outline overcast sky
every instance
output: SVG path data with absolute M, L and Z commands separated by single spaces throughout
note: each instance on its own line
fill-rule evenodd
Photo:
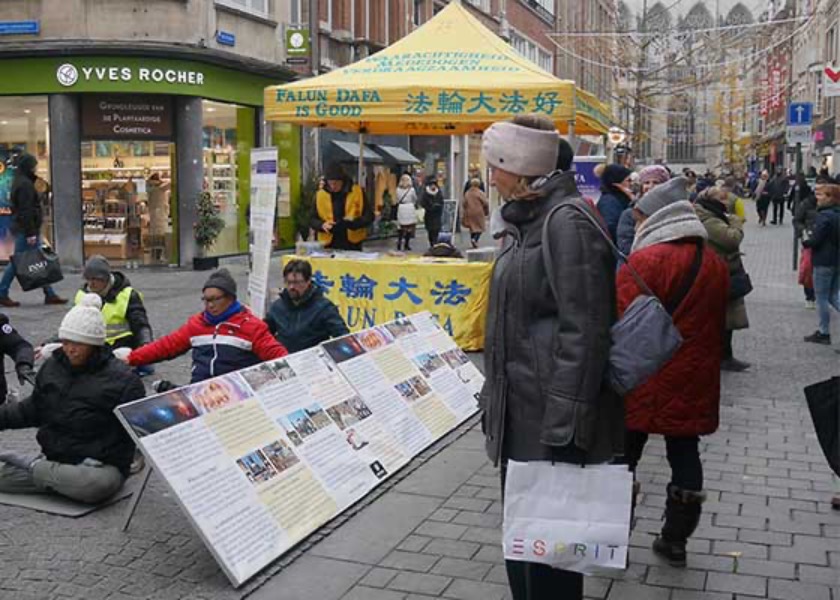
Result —
M 655 5 L 657 1 L 661 1 L 666 7 L 675 5 L 671 10 L 672 15 L 683 15 L 689 11 L 697 2 L 697 0 L 647 0 L 648 7 Z M 738 3 L 738 0 L 702 0 L 712 15 L 715 14 L 716 6 L 719 6 L 720 13 L 725 16 L 730 9 Z M 744 5 L 752 12 L 754 17 L 756 17 L 765 10 L 768 4 L 768 0 L 742 0 Z M 644 0 L 624 0 L 634 12 L 640 12 L 642 8 Z

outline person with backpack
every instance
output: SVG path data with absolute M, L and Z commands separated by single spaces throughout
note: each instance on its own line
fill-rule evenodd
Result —
M 10 193 L 12 216 L 12 232 L 15 236 L 14 253 L 21 253 L 27 250 L 38 247 L 41 242 L 40 231 L 43 224 L 43 211 L 40 198 L 35 186 L 38 161 L 34 156 L 24 153 L 19 157 Z M 9 293 L 16 274 L 14 262 L 10 261 L 3 273 L 0 283 L 0 306 L 11 308 L 20 306 L 20 303 L 10 298 Z M 43 290 L 45 298 L 44 303 L 48 305 L 62 305 L 69 301 L 59 296 L 51 286 L 45 286 Z
M 610 330 L 615 320 L 615 259 L 590 205 L 581 198 L 575 182 L 575 173 L 556 171 L 559 136 L 551 119 L 530 114 L 494 124 L 483 133 L 482 152 L 492 171 L 491 182 L 506 201 L 501 211 L 505 226 L 503 234 L 513 240 L 505 244 L 495 263 L 491 280 L 485 347 L 486 380 L 479 399 L 487 455 L 501 470 L 503 488 L 509 462 L 550 461 L 580 464 L 609 463 L 623 448 L 623 403 L 605 380 L 611 344 Z M 508 560 L 505 567 L 514 600 L 536 600 L 545 598 L 582 599 L 583 575 L 532 562 Z
M 816 186 L 817 213 L 812 234 L 802 242 L 804 247 L 812 249 L 813 279 L 818 316 L 818 330 L 803 339 L 807 342 L 831 345 L 830 329 L 831 307 L 840 312 L 840 185 L 824 183 Z
M 687 179 L 678 177 L 649 191 L 638 200 L 633 210 L 638 229 L 628 263 L 622 266 L 617 277 L 618 310 L 621 317 L 638 297 L 647 293 L 637 280 L 637 275 L 670 312 L 683 341 L 673 357 L 652 377 L 625 396 L 626 426 L 625 458 L 634 473 L 650 434 L 665 436 L 667 459 L 671 467 L 671 480 L 666 487 L 665 521 L 660 534 L 653 543 L 653 551 L 668 560 L 672 566 L 684 567 L 686 563 L 686 542 L 698 525 L 703 501 L 703 473 L 699 450 L 699 436 L 715 433 L 719 423 L 721 364 L 729 280 L 726 263 L 704 245 L 708 235 L 688 199 Z

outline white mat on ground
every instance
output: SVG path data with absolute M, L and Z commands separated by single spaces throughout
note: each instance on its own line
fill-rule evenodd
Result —
M 22 494 L 0 493 L 0 504 L 25 508 L 66 517 L 77 518 L 124 499 L 128 497 L 141 486 L 143 478 L 141 472 L 130 477 L 118 493 L 102 503 L 94 505 L 86 504 L 53 494 Z

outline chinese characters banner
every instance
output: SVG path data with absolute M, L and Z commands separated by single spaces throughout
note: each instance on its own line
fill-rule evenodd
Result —
M 308 258 L 313 268 L 313 279 L 336 305 L 352 332 L 423 311 L 430 311 L 461 348 L 472 351 L 483 349 L 485 320 L 489 297 L 489 289 L 492 267 L 491 263 L 430 262 L 387 259 L 371 261 L 364 261 L 336 258 Z M 284 263 L 294 258 L 286 256 Z

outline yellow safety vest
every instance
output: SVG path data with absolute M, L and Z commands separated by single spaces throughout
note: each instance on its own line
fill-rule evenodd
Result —
M 125 287 L 117 296 L 113 302 L 106 302 L 103 300 L 102 314 L 106 327 L 106 343 L 111 346 L 119 339 L 133 335 L 127 320 L 126 316 L 131 294 L 134 288 L 129 287 Z M 76 295 L 74 301 L 77 306 L 83 297 L 87 292 L 83 290 L 79 290 Z

